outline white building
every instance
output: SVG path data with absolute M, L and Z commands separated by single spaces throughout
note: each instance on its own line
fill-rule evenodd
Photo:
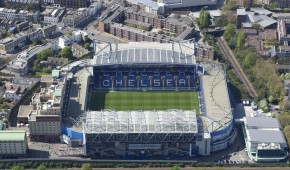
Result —
M 243 122 L 244 120 L 244 125 L 243 129 L 245 138 L 246 147 L 248 155 L 253 161 L 260 162 L 271 162 L 275 161 L 277 162 L 283 160 L 288 157 L 287 147 L 287 143 L 285 139 L 284 135 L 281 129 L 282 129 L 278 119 L 274 118 L 260 117 L 244 117 Z
M 56 8 L 58 9 L 48 10 L 50 11 L 45 11 L 44 16 L 44 23 L 57 24 L 59 21 L 60 23 L 61 18 L 64 14 L 65 11 L 62 9 L 60 9 Z
M 218 1 L 216 0 L 158 0 L 159 3 L 162 3 L 169 8 L 184 8 L 194 6 L 202 6 L 213 5 L 217 4 Z
M 17 86 L 19 85 L 10 84 L 6 84 L 5 87 L 4 97 L 9 99 L 13 101 L 16 100 L 20 100 L 23 94 L 25 93 L 26 89 L 25 87 Z
M 165 13 L 165 7 L 163 3 L 158 3 L 154 2 L 151 0 L 130 0 L 130 1 L 135 9 L 138 9 L 144 12 L 152 14 L 157 15 Z
M 99 10 L 102 8 L 102 3 L 98 2 L 94 2 L 96 3 L 91 4 L 88 9 L 89 9 L 89 12 L 91 16 L 97 15 L 96 14 L 98 11 Z
M 28 146 L 27 140 L 27 136 L 25 131 L 0 131 L 0 158 L 21 158 L 26 157 Z
M 80 31 L 76 31 L 72 32 L 72 34 L 67 36 L 65 35 L 60 37 L 59 40 L 59 47 L 62 48 L 70 46 L 74 43 L 77 42 L 81 42 L 82 40 L 84 41 L 88 38 L 88 34 L 86 32 L 82 31 L 78 30 Z

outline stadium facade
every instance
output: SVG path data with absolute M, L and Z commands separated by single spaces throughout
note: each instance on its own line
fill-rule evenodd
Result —
M 85 155 L 91 157 L 114 158 L 126 158 L 145 159 L 156 158 L 173 159 L 183 157 L 189 157 L 197 155 L 210 155 L 210 153 L 224 149 L 230 146 L 235 138 L 236 132 L 233 126 L 233 116 L 227 88 L 227 83 L 224 69 L 217 65 L 209 64 L 200 65 L 196 62 L 194 53 L 195 51 L 194 43 L 189 42 L 179 43 L 170 43 L 138 42 L 140 43 L 116 44 L 95 44 L 95 55 L 92 63 L 93 71 L 88 84 L 87 97 L 93 91 L 193 91 L 198 92 L 200 108 L 198 116 L 196 110 L 179 110 L 175 109 L 165 110 L 132 110 L 128 111 L 108 110 L 89 111 L 87 107 L 86 115 L 83 123 L 83 131 Z
M 162 4 L 163 4 L 169 8 L 186 8 L 194 6 L 200 6 L 213 5 L 217 4 L 218 1 L 216 0 L 159 0 L 158 2 Z

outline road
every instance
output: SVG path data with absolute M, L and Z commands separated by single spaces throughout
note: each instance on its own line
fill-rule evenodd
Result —
M 240 65 L 235 56 L 222 37 L 218 37 L 217 40 L 217 44 L 221 50 L 222 52 L 230 62 L 232 66 L 235 71 L 236 75 L 240 80 L 243 84 L 251 97 L 256 97 L 258 96 L 256 92 L 248 78 L 245 74 L 243 70 Z

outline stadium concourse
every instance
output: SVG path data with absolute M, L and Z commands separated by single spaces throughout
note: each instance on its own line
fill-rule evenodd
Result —
M 233 143 L 237 132 L 233 127 L 233 115 L 228 92 L 225 72 L 221 66 L 210 63 L 196 63 L 195 56 L 195 46 L 194 42 L 165 43 L 141 42 L 143 43 L 113 44 L 94 44 L 95 54 L 94 59 L 72 69 L 76 74 L 81 70 L 90 70 L 85 83 L 86 87 L 82 85 L 78 95 L 82 98 L 85 113 L 81 115 L 82 124 L 84 151 L 86 156 L 98 158 L 147 159 L 157 158 L 162 159 L 170 159 L 187 158 L 199 155 L 209 155 L 213 152 L 225 149 Z M 121 107 L 120 103 L 126 105 Z M 86 75 L 81 73 L 81 77 Z

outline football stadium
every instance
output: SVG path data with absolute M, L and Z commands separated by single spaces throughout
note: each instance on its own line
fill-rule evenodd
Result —
M 223 67 L 212 63 L 197 63 L 195 56 L 195 46 L 194 42 L 166 43 L 140 42 L 138 43 L 118 44 L 114 43 L 94 44 L 95 56 L 90 64 L 92 70 L 89 76 L 86 91 L 86 112 L 83 121 L 84 155 L 95 158 L 134 159 L 151 159 L 155 158 L 170 159 L 187 158 L 199 155 L 208 155 L 212 152 L 218 151 L 229 147 L 235 139 L 236 131 L 233 127 L 233 117 L 229 94 L 228 93 L 226 76 Z

